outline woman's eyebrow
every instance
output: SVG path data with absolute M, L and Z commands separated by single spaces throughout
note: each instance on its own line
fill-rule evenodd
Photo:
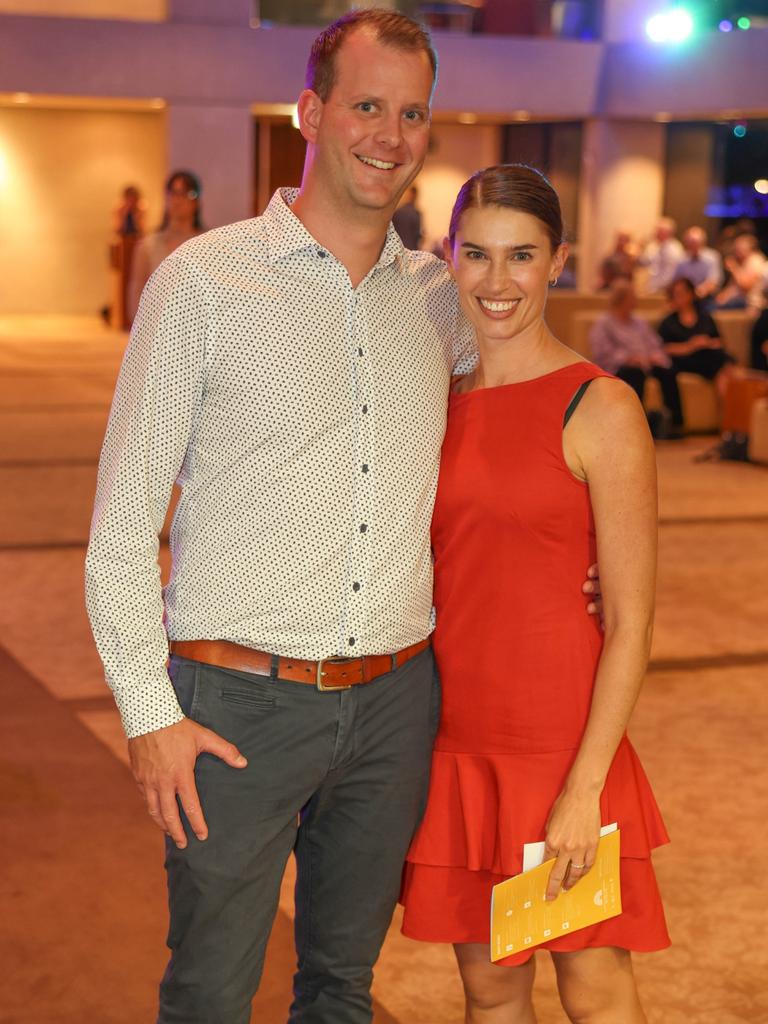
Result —
M 532 243 L 524 243 L 510 247 L 510 251 L 524 251 L 536 249 L 539 247 Z M 460 248 L 468 248 L 472 249 L 483 250 L 484 246 L 468 241 L 467 241 L 461 244 Z

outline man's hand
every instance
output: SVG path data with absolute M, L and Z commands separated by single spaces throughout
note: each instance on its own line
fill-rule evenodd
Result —
M 176 724 L 129 740 L 128 744 L 131 767 L 152 819 L 182 850 L 188 844 L 181 821 L 177 801 L 178 796 L 193 831 L 199 840 L 206 840 L 208 833 L 194 779 L 194 767 L 198 755 L 205 752 L 215 755 L 233 768 L 244 768 L 248 763 L 236 747 L 213 732 L 186 718 Z
M 596 563 L 589 567 L 587 574 L 587 578 L 582 587 L 583 593 L 591 595 L 591 599 L 587 606 L 587 613 L 600 616 L 601 625 L 604 625 L 603 618 L 603 611 L 598 564 Z

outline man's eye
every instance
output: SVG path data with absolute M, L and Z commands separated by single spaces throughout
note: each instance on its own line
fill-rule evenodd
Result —
M 367 101 L 365 101 L 358 104 L 359 109 L 364 112 L 368 113 L 374 111 L 374 103 Z
M 406 111 L 405 115 L 406 119 L 413 122 L 418 122 L 424 120 L 424 115 L 421 111 L 417 110 Z
M 478 260 L 483 259 L 485 254 L 480 251 L 476 250 L 468 250 L 466 254 L 469 260 Z

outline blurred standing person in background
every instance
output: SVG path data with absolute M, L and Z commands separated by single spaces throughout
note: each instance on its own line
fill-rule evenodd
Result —
M 708 299 L 719 287 L 722 281 L 722 260 L 718 251 L 707 246 L 707 238 L 704 229 L 698 226 L 692 226 L 684 233 L 683 242 L 685 253 L 683 260 L 679 263 L 674 275 L 674 280 L 687 279 L 691 282 L 695 290 L 695 294 L 698 299 Z
M 399 207 L 395 211 L 392 218 L 392 222 L 405 247 L 412 250 L 421 249 L 422 233 L 422 214 L 416 206 L 418 191 L 415 186 L 409 190 L 407 200 Z
M 113 212 L 113 227 L 116 234 L 121 237 L 141 237 L 145 231 L 146 205 L 141 196 L 139 189 L 132 184 L 123 189 L 121 202 L 115 208 Z
M 653 237 L 646 245 L 638 263 L 648 268 L 648 291 L 652 293 L 664 291 L 672 281 L 678 265 L 684 258 L 683 246 L 675 236 L 677 222 L 667 217 L 662 217 L 657 223 Z
M 202 232 L 200 196 L 201 186 L 198 178 L 192 172 L 180 170 L 172 173 L 165 186 L 166 201 L 164 217 L 159 229 L 141 240 L 134 252 L 127 292 L 127 314 L 130 323 L 135 317 L 143 289 L 148 280 L 163 260 L 173 252 L 179 245 Z

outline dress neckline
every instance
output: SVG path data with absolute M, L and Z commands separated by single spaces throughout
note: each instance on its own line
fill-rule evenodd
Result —
M 467 392 L 456 392 L 452 390 L 448 397 L 452 401 L 487 392 L 494 393 L 513 388 L 534 384 L 576 368 L 583 367 L 593 367 L 598 368 L 588 361 L 578 361 L 564 366 L 560 368 L 527 380 L 475 389 Z

